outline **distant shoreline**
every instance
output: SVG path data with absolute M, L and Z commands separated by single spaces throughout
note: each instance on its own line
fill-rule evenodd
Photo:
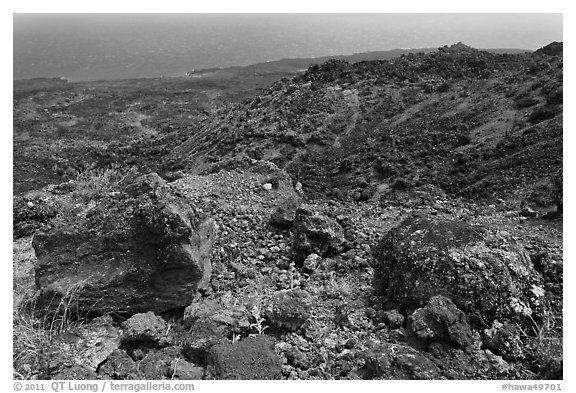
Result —
M 104 76 L 100 73 L 93 76 L 84 76 L 78 75 L 68 76 L 64 75 L 42 76 L 36 76 L 28 78 L 13 78 L 13 82 L 35 80 L 61 80 L 71 83 L 77 83 L 105 81 L 113 81 L 137 79 L 151 79 L 168 78 L 191 77 L 214 72 L 243 69 L 249 70 L 254 69 L 262 72 L 273 71 L 297 72 L 307 69 L 310 65 L 315 64 L 322 63 L 330 59 L 336 59 L 348 61 L 352 63 L 369 60 L 385 60 L 395 58 L 408 53 L 427 53 L 437 50 L 437 48 L 403 48 L 399 49 L 376 51 L 370 51 L 350 54 L 300 58 L 284 58 L 263 62 L 259 62 L 247 65 L 239 65 L 223 67 L 210 67 L 197 69 L 192 73 L 190 73 L 193 68 L 173 72 L 157 73 L 144 73 L 144 75 L 127 75 L 127 74 Z M 505 53 L 516 54 L 520 53 L 533 52 L 532 50 L 515 48 L 492 48 L 486 49 L 478 48 L 478 50 L 486 51 L 496 53 Z M 111 70 L 110 74 L 115 73 Z

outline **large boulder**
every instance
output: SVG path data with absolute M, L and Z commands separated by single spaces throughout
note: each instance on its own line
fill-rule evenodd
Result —
M 341 251 L 344 240 L 344 232 L 341 226 L 337 222 L 322 214 L 305 207 L 297 209 L 294 221 L 292 250 L 293 258 L 297 263 L 302 264 L 306 257 L 310 254 L 314 253 L 324 257 L 334 255 Z
M 442 295 L 450 298 L 458 308 L 470 316 L 474 316 L 488 324 L 495 319 L 504 320 L 527 321 L 532 314 L 542 312 L 544 292 L 540 275 L 536 272 L 525 248 L 508 232 L 442 217 L 429 217 L 417 215 L 407 219 L 387 234 L 374 249 L 376 263 L 377 285 L 391 298 L 401 304 L 402 308 L 409 312 L 425 306 L 431 297 Z
M 50 228 L 38 231 L 33 238 L 33 245 L 38 261 L 35 267 L 35 279 L 40 292 L 37 302 L 40 311 L 77 313 L 81 316 L 106 314 L 110 312 L 133 313 L 152 311 L 156 313 L 190 304 L 198 288 L 203 288 L 208 284 L 211 274 L 210 254 L 216 231 L 215 222 L 200 212 L 175 190 L 151 176 L 145 176 L 126 186 L 112 198 L 93 200 L 80 213 L 65 214 L 53 221 Z

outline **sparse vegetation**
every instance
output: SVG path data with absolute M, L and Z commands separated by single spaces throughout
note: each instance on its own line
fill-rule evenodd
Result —
M 129 180 L 133 180 L 137 174 L 137 169 L 134 167 L 130 168 L 126 168 L 116 163 L 107 168 L 96 168 L 94 164 L 81 173 L 79 173 L 74 182 L 74 187 L 73 196 L 86 203 L 106 197 L 112 197 L 114 192 L 118 193 L 123 184 L 127 184 Z
M 13 353 L 14 379 L 29 379 L 71 375 L 95 378 L 181 379 L 226 376 L 225 369 L 265 376 L 255 363 L 273 366 L 275 377 L 289 379 L 427 378 L 508 379 L 551 378 L 562 376 L 562 110 L 562 57 L 545 54 L 495 54 L 479 51 L 460 43 L 428 54 L 416 54 L 386 61 L 333 61 L 313 66 L 294 78 L 279 80 L 256 94 L 256 89 L 280 76 L 239 71 L 225 81 L 205 77 L 92 84 L 77 84 L 43 81 L 40 89 L 14 83 L 15 153 Z M 43 357 L 56 336 L 81 328 L 107 336 L 89 345 L 98 351 L 88 366 L 49 368 Z M 270 217 L 285 200 L 294 200 L 299 219 L 287 215 L 279 226 Z M 469 226 L 478 244 L 461 243 L 462 228 Z M 424 218 L 431 224 L 410 233 L 410 220 Z M 119 327 L 132 318 L 134 330 L 131 341 Z M 377 247 L 385 238 L 390 256 L 382 259 Z M 52 307 L 41 305 L 55 291 Z M 66 281 L 55 290 L 45 282 Z M 420 238 L 431 242 L 414 250 Z M 88 326 L 106 315 L 100 327 Z

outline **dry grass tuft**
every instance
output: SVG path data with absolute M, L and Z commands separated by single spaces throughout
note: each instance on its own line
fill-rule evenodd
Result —
M 118 164 L 114 164 L 110 168 L 98 169 L 92 167 L 81 173 L 77 177 L 75 183 L 75 188 L 73 196 L 86 202 L 106 196 L 115 191 L 118 191 L 121 186 L 126 180 L 136 176 L 137 171 L 135 167 L 127 169 L 122 167 Z
M 67 294 L 59 303 L 56 313 L 51 316 L 39 316 L 35 311 L 34 305 L 37 292 L 34 280 L 34 265 L 36 258 L 31 242 L 32 237 L 16 239 L 13 244 L 13 374 L 15 379 L 31 379 L 37 374 L 40 367 L 42 349 L 57 335 L 74 327 L 78 322 L 73 321 L 72 317 L 74 304 L 78 294 L 84 283 L 79 283 L 69 290 Z

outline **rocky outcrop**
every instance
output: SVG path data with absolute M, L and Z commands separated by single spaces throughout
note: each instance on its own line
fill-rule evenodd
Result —
M 48 375 L 78 373 L 82 375 L 93 375 L 100 364 L 106 360 L 111 353 L 118 349 L 120 342 L 120 329 L 114 327 L 111 316 L 103 316 L 95 319 L 89 323 L 66 331 L 53 338 L 42 350 L 41 360 L 43 364 L 43 368 Z M 76 366 L 82 369 L 68 369 Z M 86 379 L 89 377 L 79 379 Z
M 296 210 L 300 207 L 301 203 L 301 199 L 296 195 L 290 195 L 280 202 L 271 215 L 270 219 L 271 223 L 277 226 L 282 227 L 287 227 L 293 224 L 296 217 Z
M 483 331 L 484 335 L 483 340 L 484 345 L 493 352 L 498 354 L 508 361 L 512 361 L 523 360 L 525 356 L 524 354 L 523 345 L 520 337 L 521 333 L 519 329 L 516 325 L 508 323 L 502 323 L 496 320 L 494 320 L 490 328 Z
M 110 354 L 105 362 L 99 367 L 98 372 L 101 378 L 105 379 L 122 380 L 137 380 L 142 379 L 142 377 L 138 370 L 137 364 L 134 361 L 124 350 L 118 349 L 110 353 Z
M 368 350 L 362 355 L 366 364 L 357 373 L 364 379 L 408 379 L 412 380 L 433 379 L 440 379 L 441 375 L 438 368 L 432 361 L 416 350 L 410 347 L 402 345 L 384 343 Z
M 248 330 L 250 325 L 249 317 L 250 315 L 245 306 L 241 305 L 225 307 L 217 302 L 212 300 L 205 300 L 205 301 L 193 303 L 185 309 L 183 320 L 184 326 L 198 332 L 203 332 L 207 335 L 226 337 L 233 334 L 239 334 Z
M 22 196 L 13 197 L 13 238 L 16 239 L 23 237 L 32 235 L 36 230 L 47 227 L 50 220 L 57 216 L 58 211 L 58 207 L 51 198 L 47 194 L 40 192 L 30 192 Z
M 78 214 L 64 214 L 52 223 L 52 228 L 36 232 L 32 241 L 38 261 L 35 267 L 35 279 L 40 292 L 37 304 L 39 311 L 77 313 L 81 316 L 106 314 L 110 312 L 133 313 L 150 311 L 159 312 L 190 304 L 197 289 L 206 286 L 211 276 L 210 254 L 216 231 L 215 223 L 191 206 L 177 191 L 159 181 L 156 176 L 151 175 L 138 179 L 110 198 L 97 201 Z
M 211 348 L 208 360 L 208 365 L 206 369 L 207 379 L 229 379 L 252 380 L 267 380 L 280 379 L 281 375 L 281 362 L 279 357 L 274 351 L 273 342 L 271 338 L 267 336 L 258 336 L 256 337 L 250 337 L 234 343 L 227 342 L 216 345 Z
M 431 298 L 425 307 L 418 309 L 408 318 L 407 329 L 409 338 L 419 347 L 426 349 L 429 344 L 434 343 L 443 343 L 464 349 L 471 350 L 475 347 L 479 347 L 480 339 L 479 335 L 473 333 L 467 321 L 466 315 L 454 305 L 450 299 L 442 296 L 436 296 Z
M 152 312 L 148 312 L 134 315 L 122 323 L 123 332 L 122 335 L 122 343 L 147 342 L 157 342 L 166 335 L 168 329 L 168 325 L 161 317 L 157 316 Z
M 337 222 L 322 214 L 311 210 L 308 208 L 302 207 L 297 210 L 294 222 L 292 252 L 293 258 L 297 263 L 301 264 L 309 254 L 315 253 L 321 256 L 328 256 L 336 254 L 340 251 L 344 242 L 344 233 L 342 228 Z
M 468 315 L 479 315 L 485 322 L 500 319 L 524 321 L 531 315 L 542 311 L 544 293 L 541 287 L 541 277 L 535 270 L 528 254 L 522 245 L 507 232 L 494 230 L 445 217 L 429 217 L 416 215 L 407 219 L 385 236 L 375 248 L 374 255 L 377 261 L 376 270 L 380 281 L 379 288 L 401 304 L 404 309 L 411 310 L 425 306 L 429 299 L 437 295 L 449 297 L 457 307 Z
M 310 317 L 310 312 L 312 304 L 312 297 L 305 291 L 296 289 L 294 290 L 282 290 L 274 293 L 270 302 L 264 309 L 264 314 L 271 324 L 279 328 L 284 328 L 291 331 L 295 331 L 302 326 L 305 321 Z

